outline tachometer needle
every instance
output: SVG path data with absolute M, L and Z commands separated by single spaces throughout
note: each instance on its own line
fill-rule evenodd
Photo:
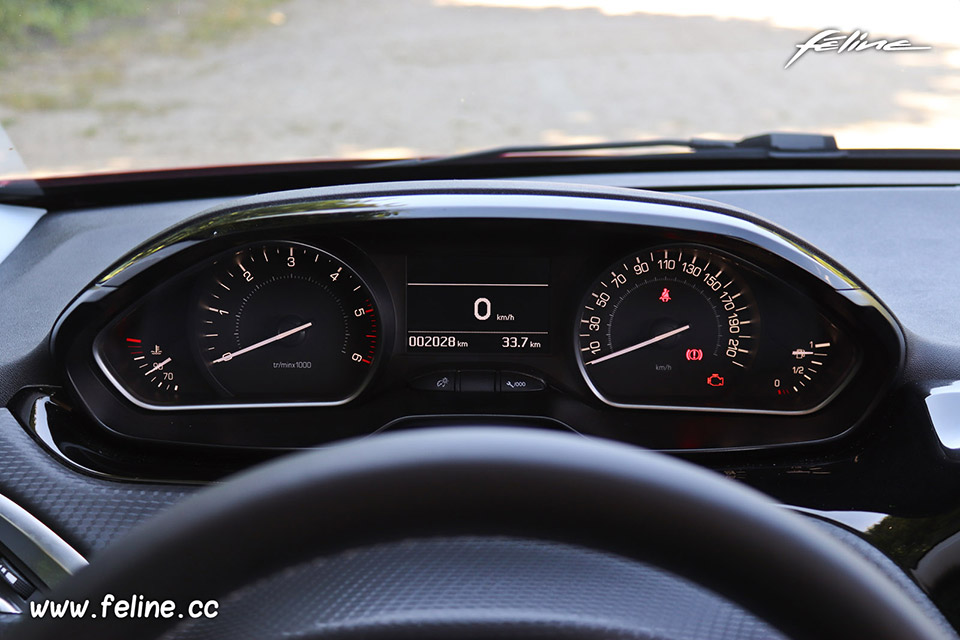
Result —
M 166 359 L 161 362 L 156 364 L 143 375 L 148 376 L 156 371 L 161 369 L 173 359 L 171 357 L 167 357 Z
M 642 342 L 611 353 L 601 357 L 585 363 L 587 365 L 597 364 L 604 361 L 612 359 L 661 341 L 683 332 L 689 329 L 689 324 L 654 337 Z
M 252 351 L 272 343 L 283 339 L 289 336 L 309 328 L 312 326 L 312 321 L 283 332 L 234 352 L 229 352 L 217 359 L 213 360 L 211 364 L 215 364 L 229 361 L 236 357 Z

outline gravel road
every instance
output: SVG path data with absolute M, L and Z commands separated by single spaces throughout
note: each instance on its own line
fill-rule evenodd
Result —
M 935 12 L 925 18 L 936 30 L 911 25 L 911 34 L 872 31 L 877 37 L 909 35 L 917 44 L 934 44 L 931 52 L 808 54 L 787 71 L 783 68 L 796 46 L 821 29 L 839 25 L 828 18 L 806 15 L 792 27 L 770 19 L 670 15 L 670 4 L 604 3 L 438 0 L 288 0 L 264 9 L 259 24 L 234 35 L 179 47 L 193 14 L 168 8 L 137 24 L 117 23 L 134 34 L 109 47 L 110 33 L 89 36 L 72 45 L 35 51 L 0 72 L 0 118 L 28 166 L 41 173 L 301 159 L 307 157 L 378 157 L 440 153 L 510 143 L 548 143 L 657 136 L 737 136 L 771 130 L 835 131 L 843 145 L 960 146 L 960 59 Z M 895 16 L 886 15 L 877 23 L 896 28 Z M 956 18 L 960 3 L 953 2 L 948 17 Z M 860 28 L 871 28 L 867 11 Z

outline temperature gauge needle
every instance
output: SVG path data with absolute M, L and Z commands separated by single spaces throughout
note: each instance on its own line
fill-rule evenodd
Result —
M 217 359 L 213 360 L 211 364 L 215 364 L 229 361 L 236 357 L 255 350 L 272 343 L 283 339 L 289 336 L 312 327 L 312 321 L 307 323 L 283 332 L 234 352 L 229 352 Z
M 601 357 L 585 363 L 587 365 L 592 365 L 621 356 L 627 353 L 637 350 L 666 339 L 690 329 L 690 324 L 681 327 L 654 337 L 642 342 L 611 353 Z
M 148 376 L 158 370 L 162 369 L 166 364 L 170 363 L 172 359 L 171 357 L 167 357 L 166 359 L 161 362 L 156 364 L 143 375 Z

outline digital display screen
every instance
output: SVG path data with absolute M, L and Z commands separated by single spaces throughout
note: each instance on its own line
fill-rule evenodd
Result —
M 491 354 L 513 352 L 546 353 L 549 349 L 549 263 L 546 259 L 494 256 L 450 256 L 411 257 L 408 261 L 407 278 L 407 347 L 409 352 L 456 352 L 476 354 Z

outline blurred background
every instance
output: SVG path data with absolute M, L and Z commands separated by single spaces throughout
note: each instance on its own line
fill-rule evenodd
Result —
M 34 175 L 327 158 L 387 158 L 443 154 L 503 144 L 561 143 L 668 136 L 738 137 L 774 130 L 833 133 L 845 147 L 960 147 L 960 0 L 926 0 L 898 3 L 815 1 L 787 4 L 764 1 L 590 0 L 0 0 L 0 121 Z M 869 31 L 871 38 L 906 39 L 933 49 L 921 52 L 808 53 L 787 70 L 783 68 L 800 44 L 825 28 Z

